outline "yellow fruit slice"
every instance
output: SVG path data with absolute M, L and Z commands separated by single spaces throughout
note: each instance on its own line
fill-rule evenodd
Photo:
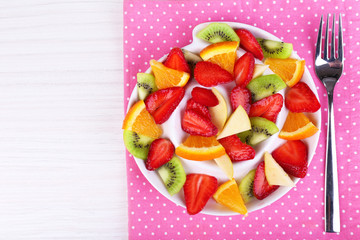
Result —
M 297 113 L 289 112 L 283 127 L 279 134 L 279 138 L 281 138 L 287 140 L 297 140 L 304 139 L 313 135 L 319 130 L 303 113 Z
M 219 102 L 219 104 L 213 107 L 209 107 L 209 112 L 211 116 L 211 120 L 213 124 L 217 127 L 219 133 L 221 132 L 227 120 L 228 114 L 227 104 L 224 98 L 220 92 L 215 88 L 212 88 L 212 92 L 214 93 L 217 98 Z
M 233 177 L 234 169 L 233 171 L 233 166 L 232 162 L 230 158 L 227 154 L 224 154 L 223 156 L 214 159 L 217 164 L 227 176 L 230 179 L 234 178 Z
M 259 64 L 255 64 L 253 75 L 252 79 L 256 78 L 262 75 L 269 66 L 267 65 Z
M 294 86 L 297 82 L 299 82 L 303 75 L 305 68 L 305 60 L 301 60 L 289 58 L 285 59 L 269 58 L 267 58 L 264 63 L 265 64 L 269 65 L 269 67 L 275 74 L 279 75 L 286 84 L 290 87 Z
M 124 119 L 122 129 L 133 131 L 139 134 L 147 136 L 156 139 L 160 137 L 162 133 L 162 129 L 156 124 L 153 118 L 147 110 L 144 101 L 140 100 L 141 101 L 136 102 L 129 110 Z

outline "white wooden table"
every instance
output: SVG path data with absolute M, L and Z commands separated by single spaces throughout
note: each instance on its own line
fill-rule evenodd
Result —
M 122 0 L 0 0 L 0 239 L 127 239 L 127 208 L 125 152 L 122 141 L 123 97 L 123 50 L 122 29 L 123 25 Z

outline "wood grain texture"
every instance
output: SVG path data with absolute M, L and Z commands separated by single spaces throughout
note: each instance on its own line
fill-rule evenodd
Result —
M 0 235 L 0 239 L 127 239 L 127 207 L 125 153 L 122 140 L 123 98 L 123 29 L 122 0 L 117 1 L 81 0 L 72 1 L 60 0 L 0 1 Z

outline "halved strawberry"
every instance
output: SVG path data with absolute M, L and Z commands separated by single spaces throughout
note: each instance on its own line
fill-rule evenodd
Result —
M 214 93 L 210 90 L 205 88 L 200 87 L 196 87 L 192 90 L 191 94 L 194 101 L 208 107 L 213 107 L 219 104 L 219 102 L 217 98 Z
M 249 117 L 262 117 L 267 119 L 275 123 L 278 115 L 282 108 L 283 104 L 283 98 L 281 94 L 277 93 L 276 94 L 269 96 L 258 101 L 252 104 L 250 108 Z
M 252 79 L 255 65 L 255 61 L 253 53 L 247 52 L 239 58 L 235 63 L 234 67 L 234 71 L 235 81 L 237 85 L 240 85 L 245 87 L 251 80 Z
M 194 71 L 194 76 L 197 82 L 201 85 L 207 87 L 215 86 L 220 84 L 227 83 L 233 81 L 233 77 L 229 72 L 222 68 L 218 65 L 210 62 L 205 61 L 201 61 L 196 64 Z
M 304 178 L 307 172 L 308 158 L 308 150 L 306 145 L 300 140 L 296 140 L 294 141 L 288 141 L 284 144 L 279 147 L 272 152 L 272 156 L 276 161 L 284 170 L 284 171 L 293 176 L 300 178 Z
M 289 90 L 285 97 L 285 106 L 292 112 L 315 112 L 320 109 L 320 104 L 318 100 L 315 95 L 306 83 L 302 82 L 300 82 L 296 84 L 296 85 L 289 89 Z
M 240 47 L 247 51 L 252 53 L 254 56 L 260 60 L 262 60 L 264 56 L 263 55 L 262 49 L 260 45 L 256 39 L 251 32 L 245 29 L 238 29 L 234 32 L 236 32 L 240 39 Z
M 241 161 L 250 160 L 254 158 L 255 156 L 255 150 L 250 146 L 242 142 L 241 141 L 239 137 L 235 134 L 218 140 L 220 144 L 224 147 L 227 154 L 229 156 L 232 161 Z
M 205 206 L 208 201 L 217 190 L 217 179 L 212 176 L 204 174 L 188 174 L 185 183 L 183 187 L 185 200 L 187 211 L 190 215 L 198 214 Z
M 145 101 L 146 108 L 153 117 L 157 124 L 161 124 L 168 120 L 172 113 L 176 108 L 179 104 L 184 96 L 185 90 L 181 87 L 172 87 L 170 88 L 162 89 L 154 92 L 147 97 Z
M 176 47 L 171 50 L 164 63 L 164 64 L 166 67 L 181 71 L 186 72 L 190 74 L 190 68 L 187 62 L 181 49 Z
M 234 112 L 240 104 L 248 114 L 249 114 L 251 103 L 251 91 L 245 87 L 243 86 L 237 86 L 233 88 L 230 94 L 230 97 L 231 105 Z
M 164 164 L 170 161 L 173 156 L 175 149 L 175 148 L 171 141 L 167 139 L 161 138 L 160 138 L 153 141 L 150 146 L 148 156 L 145 165 L 147 169 L 151 171 L 156 169 L 163 165 Z
M 211 116 L 208 108 L 205 106 L 201 104 L 196 102 L 191 98 L 187 101 L 186 109 L 192 109 L 197 111 L 206 117 L 206 118 L 211 119 Z
M 253 193 L 256 198 L 260 200 L 264 199 L 265 198 L 273 192 L 279 188 L 279 186 L 277 185 L 269 185 L 265 175 L 265 165 L 263 160 L 258 166 L 256 170 L 253 186 Z
M 211 121 L 211 120 L 200 113 L 196 110 L 192 109 L 186 109 L 181 124 L 183 130 L 191 135 L 194 135 L 207 137 L 214 136 L 218 133 L 218 129 L 217 128 Z

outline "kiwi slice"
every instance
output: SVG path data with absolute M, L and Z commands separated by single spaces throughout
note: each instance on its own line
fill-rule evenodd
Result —
M 271 136 L 279 131 L 278 127 L 271 121 L 261 117 L 251 117 L 250 120 L 251 126 L 251 130 L 246 131 L 238 134 L 237 136 L 241 139 L 241 141 L 249 145 L 253 146 L 265 140 Z
M 271 57 L 272 58 L 277 58 L 284 59 L 289 58 L 293 50 L 293 45 L 290 43 L 286 43 L 279 41 L 270 40 L 266 39 L 258 38 L 257 39 L 263 51 L 263 53 L 265 58 Z
M 196 63 L 200 62 L 198 61 L 203 61 L 203 59 L 198 55 L 192 52 L 185 49 L 182 49 L 182 51 L 187 62 L 191 70 L 193 76 L 193 72 L 195 68 Z
M 138 73 L 137 75 L 137 79 L 138 95 L 140 100 L 144 100 L 148 95 L 157 90 L 157 85 L 156 87 L 155 79 L 154 75 L 147 73 Z
M 246 87 L 251 91 L 252 97 L 253 102 L 257 101 L 261 99 L 269 96 L 274 94 L 279 91 L 285 88 L 286 84 L 284 82 L 278 75 L 274 74 L 269 74 L 271 75 L 263 75 L 259 77 L 252 79 Z
M 255 175 L 256 169 L 252 169 L 254 170 L 249 171 L 246 176 L 242 179 L 239 185 L 239 190 L 241 195 L 243 199 L 245 204 L 247 203 L 254 197 L 253 192 L 253 188 Z
M 157 169 L 157 171 L 165 185 L 170 195 L 173 195 L 179 192 L 183 186 L 186 180 L 186 174 L 179 158 L 175 156 L 171 159 L 171 160 Z
M 154 139 L 147 136 L 141 135 L 135 132 L 127 130 L 124 130 L 123 139 L 124 137 L 124 143 L 127 149 L 134 157 L 145 160 L 147 159 L 149 149 L 150 145 Z
M 214 43 L 228 41 L 240 41 L 240 40 L 238 36 L 235 32 L 228 24 L 224 23 L 212 23 L 208 25 L 203 29 L 196 35 L 199 38 L 209 42 Z

